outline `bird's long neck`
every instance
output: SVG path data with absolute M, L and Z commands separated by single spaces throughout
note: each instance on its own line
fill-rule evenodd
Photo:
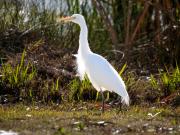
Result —
M 86 53 L 90 52 L 90 50 L 88 40 L 88 30 L 84 19 L 81 23 L 80 25 L 79 23 L 80 27 L 80 31 L 79 42 L 79 46 L 78 53 L 84 54 L 88 54 Z

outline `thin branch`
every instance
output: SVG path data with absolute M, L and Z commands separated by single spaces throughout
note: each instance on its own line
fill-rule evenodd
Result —
M 102 18 L 108 31 L 111 38 L 113 44 L 113 48 L 115 49 L 115 45 L 119 44 L 118 43 L 117 33 L 116 32 L 112 25 L 110 20 L 108 16 L 108 14 L 105 10 L 103 6 L 100 1 L 96 0 L 92 0 L 92 2 L 94 6 L 97 10 Z
M 160 22 L 160 11 L 158 7 L 156 6 L 155 9 L 155 25 L 157 33 L 156 38 L 155 36 L 155 40 L 156 44 L 160 44 L 160 32 L 159 32 L 161 27 Z M 156 5 L 158 5 L 159 5 L 159 0 L 156 0 Z
M 144 10 L 143 11 L 141 15 L 138 20 L 137 24 L 133 33 L 131 37 L 131 41 L 130 43 L 132 46 L 132 42 L 133 43 L 138 31 L 140 30 L 140 27 L 144 20 L 144 18 L 149 8 L 149 2 L 145 2 Z
M 129 45 L 130 39 L 129 40 L 130 26 L 131 17 L 132 9 L 132 2 L 133 1 L 129 0 L 128 5 L 127 17 L 125 23 L 125 29 L 126 27 L 125 31 L 126 35 L 125 40 L 125 44 L 128 45 Z

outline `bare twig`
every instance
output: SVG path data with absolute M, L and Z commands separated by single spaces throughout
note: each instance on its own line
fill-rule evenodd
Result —
M 149 2 L 148 1 L 146 2 L 145 3 L 144 9 L 138 20 L 137 24 L 131 37 L 131 46 L 132 44 L 133 43 L 138 31 L 139 31 L 140 27 L 140 26 L 142 23 L 147 12 L 149 8 Z
M 132 7 L 132 2 L 133 1 L 129 0 L 128 5 L 127 18 L 126 17 L 125 28 L 125 32 L 126 30 L 125 34 L 126 32 L 125 43 L 127 45 L 129 45 L 130 39 L 129 40 L 130 34 L 129 36 L 130 30 L 130 23 L 131 19 Z
M 121 60 L 120 58 L 120 62 L 124 57 L 125 56 L 124 52 L 123 52 L 119 50 L 110 50 L 113 52 L 117 53 L 121 53 L 122 55 Z
M 92 2 L 94 6 L 97 10 L 102 18 L 108 31 L 111 38 L 113 44 L 113 48 L 115 49 L 115 45 L 119 44 L 118 43 L 117 33 L 116 32 L 111 23 L 110 18 L 109 20 L 108 14 L 105 10 L 101 2 L 97 0 L 92 0 Z
M 160 44 L 160 11 L 158 7 L 156 6 L 155 9 L 155 24 L 156 30 L 157 36 L 156 34 L 155 40 L 157 44 Z M 159 0 L 156 0 L 156 5 L 158 5 L 159 5 Z

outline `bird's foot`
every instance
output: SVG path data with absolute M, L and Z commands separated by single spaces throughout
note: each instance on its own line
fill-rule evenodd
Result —
M 95 105 L 95 109 L 96 107 L 97 109 L 102 111 L 103 109 L 102 104 L 100 103 L 96 103 Z M 107 110 L 111 108 L 111 106 L 110 105 L 105 103 L 104 106 L 104 110 Z

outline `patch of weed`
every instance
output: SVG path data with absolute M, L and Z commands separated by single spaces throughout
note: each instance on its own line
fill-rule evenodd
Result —
M 0 86 L 1 88 L 0 95 L 11 95 L 19 99 L 21 96 L 21 98 L 25 97 L 28 98 L 32 98 L 31 83 L 31 81 L 35 78 L 37 73 L 36 70 L 36 69 L 31 62 L 29 62 L 25 63 L 25 58 L 26 52 L 25 50 L 22 54 L 20 63 L 18 63 L 14 66 L 8 63 L 7 64 L 3 64 L 0 70 L 1 75 L 0 80 Z M 5 101 L 0 101 L 3 102 L 7 102 Z
M 159 69 L 159 77 L 157 80 L 152 74 L 151 77 L 150 81 L 153 88 L 153 89 L 161 91 L 163 93 L 163 97 L 167 97 L 168 96 L 174 92 L 178 92 L 178 91 L 180 87 L 180 71 L 178 65 L 177 65 L 175 69 L 174 69 L 170 72 L 167 68 L 166 66 L 166 71 L 160 71 Z

